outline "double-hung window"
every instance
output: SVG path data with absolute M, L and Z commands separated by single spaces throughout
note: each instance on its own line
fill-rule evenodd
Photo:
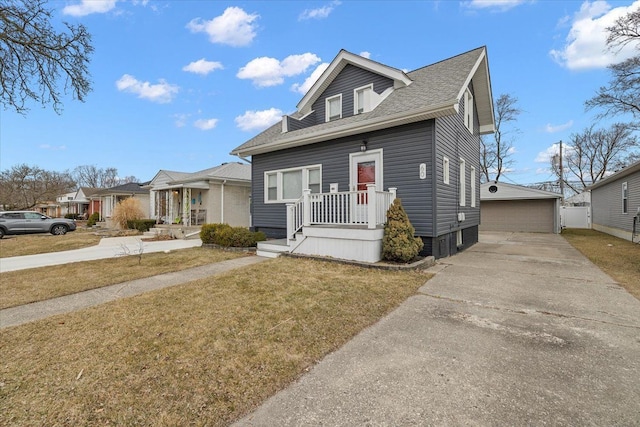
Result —
M 338 119 L 342 118 L 342 94 L 335 95 L 337 96 L 330 97 L 326 99 L 326 120 L 327 122 Z
M 622 213 L 627 215 L 628 211 L 628 183 L 623 181 L 622 186 Z
M 374 85 L 370 84 L 359 88 L 354 89 L 354 115 L 360 114 L 371 110 L 371 98 Z
M 293 202 L 299 199 L 302 195 L 303 189 L 310 189 L 312 193 L 321 193 L 321 165 L 312 165 L 303 167 L 278 170 L 265 172 L 265 203 L 272 203 Z
M 471 207 L 476 207 L 476 168 L 472 166 L 471 168 L 470 166 L 470 182 L 471 202 Z
M 466 204 L 466 161 L 460 157 L 460 163 L 459 168 L 460 166 L 459 177 L 459 205 L 464 207 Z
M 443 183 L 445 184 L 449 184 L 449 171 L 450 167 L 449 165 L 450 163 L 448 158 L 447 157 L 443 157 L 442 174 L 443 172 Z

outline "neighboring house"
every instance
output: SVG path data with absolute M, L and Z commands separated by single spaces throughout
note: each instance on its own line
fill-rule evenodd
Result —
M 639 161 L 586 188 L 591 191 L 592 228 L 627 240 L 638 241 L 640 224 L 640 161 Z M 633 238 L 634 223 L 636 234 Z
M 425 244 L 422 255 L 447 256 L 477 242 L 479 219 L 479 157 L 480 135 L 495 132 L 493 103 L 486 47 L 482 47 L 408 73 L 342 50 L 298 104 L 295 112 L 232 151 L 241 158 L 251 156 L 252 174 L 252 210 L 253 228 L 264 232 L 271 238 L 286 238 L 277 249 L 265 242 L 261 248 L 307 254 L 374 262 L 380 259 L 382 232 L 388 206 L 396 196 L 400 198 L 416 232 Z
M 77 191 L 71 192 L 61 196 L 57 197 L 57 202 L 58 206 L 57 213 L 58 216 L 63 216 L 67 214 L 76 214 L 80 216 L 84 215 L 87 217 L 94 212 L 100 212 L 100 199 L 92 200 L 88 197 L 101 190 L 99 188 L 81 187 Z
M 149 190 L 143 187 L 146 184 L 136 183 L 128 183 L 100 190 L 93 193 L 89 198 L 92 204 L 98 200 L 100 204 L 100 216 L 103 221 L 110 219 L 117 204 L 130 197 L 134 197 L 138 199 L 143 210 L 146 218 L 150 218 L 151 213 L 149 209 L 150 203 Z
M 487 231 L 526 232 L 559 233 L 561 229 L 560 216 L 561 194 L 500 182 L 491 181 L 481 185 L 480 194 L 481 221 L 480 230 Z
M 193 173 L 160 170 L 145 188 L 150 189 L 150 203 L 151 217 L 165 223 L 180 223 L 186 225 L 201 225 L 205 223 L 226 223 L 233 226 L 250 226 L 251 176 L 251 169 L 250 165 L 235 162 L 231 162 Z
M 77 191 L 73 191 L 59 196 L 56 199 L 57 208 L 56 211 L 56 217 L 63 217 L 68 214 L 72 213 L 77 214 L 77 206 L 74 201 Z

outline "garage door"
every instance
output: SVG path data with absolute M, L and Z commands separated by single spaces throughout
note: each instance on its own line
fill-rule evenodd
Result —
M 540 199 L 538 200 L 487 201 L 481 201 L 481 221 L 480 230 L 485 231 L 535 232 L 543 232 L 554 233 L 554 216 L 555 199 Z

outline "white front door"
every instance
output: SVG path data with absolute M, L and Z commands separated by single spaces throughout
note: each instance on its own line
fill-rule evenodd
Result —
M 367 188 L 367 184 L 375 184 L 377 191 L 383 191 L 383 181 L 382 160 L 383 156 L 382 149 L 350 154 L 350 191 L 366 192 Z M 360 193 L 351 197 L 351 208 L 352 222 L 361 223 L 367 222 L 367 210 L 368 198 L 366 194 Z

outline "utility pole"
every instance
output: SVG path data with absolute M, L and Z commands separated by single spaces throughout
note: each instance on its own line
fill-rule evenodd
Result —
M 562 140 L 560 140 L 559 145 L 559 163 L 560 181 L 561 203 L 562 204 L 564 204 L 564 184 L 563 163 L 563 153 Z

